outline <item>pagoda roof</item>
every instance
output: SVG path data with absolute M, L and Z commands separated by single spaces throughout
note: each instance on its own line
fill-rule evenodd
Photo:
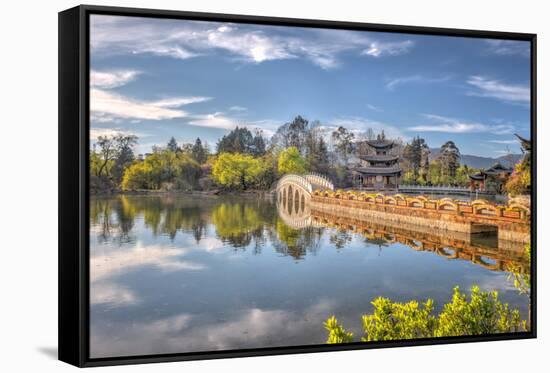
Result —
M 486 175 L 497 175 L 503 173 L 510 173 L 513 171 L 512 168 L 510 168 L 503 166 L 500 162 L 496 162 L 493 166 L 485 170 L 481 170 L 480 172 L 473 175 L 470 175 L 470 178 L 474 180 L 482 180 L 484 179 Z
M 384 175 L 401 173 L 402 170 L 401 170 L 399 166 L 394 166 L 390 167 L 360 167 L 353 170 L 362 174 L 375 175 Z
M 526 139 L 521 136 L 517 134 L 514 135 L 520 140 L 522 148 L 523 149 L 526 151 L 531 151 L 531 141 L 527 139 Z
M 359 158 L 365 161 L 372 162 L 383 162 L 396 161 L 400 158 L 396 155 L 367 155 L 365 156 L 360 156 Z
M 486 171 L 481 171 L 487 174 L 493 174 L 505 172 L 512 172 L 512 169 L 507 167 L 504 167 L 500 162 L 496 162 L 493 166 L 488 169 L 484 170 Z
M 369 140 L 365 142 L 369 145 L 369 146 L 380 149 L 383 148 L 388 148 L 393 147 L 394 143 L 393 141 L 385 140 Z
M 484 180 L 484 175 L 481 173 L 476 173 L 478 174 L 470 175 L 469 174 L 470 179 L 475 180 Z

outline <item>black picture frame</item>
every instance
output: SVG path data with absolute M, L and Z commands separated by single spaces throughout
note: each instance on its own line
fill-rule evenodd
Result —
M 145 9 L 83 5 L 59 12 L 59 96 L 58 100 L 59 124 L 59 218 L 58 222 L 59 244 L 58 248 L 59 272 L 59 320 L 59 360 L 81 367 L 241 357 L 396 347 L 505 340 L 536 338 L 537 322 L 536 265 L 537 251 L 536 239 L 537 151 L 536 114 L 537 110 L 536 57 L 536 34 L 408 26 L 302 19 Z M 531 276 L 532 280 L 531 331 L 519 333 L 381 342 L 355 343 L 336 345 L 314 345 L 222 351 L 217 351 L 90 359 L 89 354 L 89 239 L 88 153 L 89 143 L 89 20 L 90 14 L 115 15 L 260 24 L 401 33 L 529 41 L 531 45 L 531 86 L 532 192 L 531 234 L 532 254 Z

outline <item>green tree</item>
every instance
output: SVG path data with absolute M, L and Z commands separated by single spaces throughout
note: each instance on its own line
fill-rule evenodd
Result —
M 273 144 L 280 149 L 284 149 L 290 147 L 296 147 L 301 153 L 305 153 L 305 147 L 306 137 L 309 130 L 309 121 L 298 114 L 291 122 L 288 122 L 278 128 L 272 139 Z
M 173 137 L 172 136 L 167 144 L 167 149 L 173 152 L 177 152 L 181 150 L 178 145 L 176 139 Z
M 306 171 L 306 162 L 296 147 L 292 146 L 280 152 L 278 160 L 278 171 L 280 175 L 291 173 L 300 174 L 304 174 Z
M 118 187 L 122 180 L 126 168 L 130 166 L 133 162 L 135 158 L 133 149 L 137 142 L 137 137 L 132 135 L 123 135 L 119 136 L 115 136 L 115 140 L 117 152 L 114 162 L 112 170 L 112 175 L 115 183 Z
M 191 155 L 194 160 L 200 164 L 204 164 L 206 162 L 208 155 L 207 150 L 203 146 L 201 141 L 200 138 L 197 138 L 194 145 L 193 146 L 191 151 Z
M 333 139 L 336 152 L 340 155 L 345 164 L 347 164 L 348 158 L 350 154 L 351 154 L 353 150 L 353 146 L 354 134 L 346 129 L 345 127 L 341 126 L 338 129 L 332 132 L 332 139 Z
M 221 153 L 214 162 L 212 170 L 212 175 L 215 181 L 224 186 L 229 188 L 246 189 L 255 183 L 262 170 L 261 169 L 260 161 L 251 156 L 237 153 Z
M 144 160 L 135 162 L 129 167 L 125 171 L 121 186 L 125 190 L 133 190 L 142 189 L 157 190 L 162 188 L 191 189 L 195 187 L 201 172 L 199 164 L 188 155 L 181 152 L 175 153 L 166 149 L 156 149 L 153 153 L 146 156 Z
M 470 177 L 469 176 L 477 172 L 478 171 L 466 165 L 462 165 L 457 169 L 456 174 L 454 181 L 455 183 L 463 186 L 467 186 L 468 185 L 470 181 Z
M 460 152 L 458 148 L 453 141 L 448 141 L 441 146 L 439 158 L 441 165 L 442 175 L 450 177 L 452 179 L 456 176 L 456 172 L 460 165 Z
M 261 130 L 257 129 L 255 133 L 254 137 L 252 141 L 252 147 L 251 154 L 255 156 L 261 156 L 265 155 L 266 151 L 266 144 L 263 136 L 263 132 Z
M 265 153 L 265 142 L 260 131 L 257 131 L 253 137 L 252 133 L 245 127 L 237 127 L 217 142 L 217 153 L 239 153 L 260 156 Z
M 137 137 L 133 135 L 120 135 L 111 136 L 99 136 L 90 154 L 90 174 L 91 178 L 90 183 L 92 188 L 104 189 L 108 189 L 119 186 L 125 169 L 133 162 L 134 158 L 133 148 L 137 142 Z
M 425 162 L 425 153 L 428 148 L 428 146 L 423 138 L 415 137 L 412 141 L 405 146 L 403 152 L 403 157 L 406 161 L 409 167 L 412 172 L 412 182 L 417 182 L 421 174 L 421 171 L 425 165 L 424 160 Z
M 306 135 L 305 146 L 305 157 L 307 164 L 309 170 L 325 174 L 327 173 L 330 166 L 329 163 L 329 155 L 327 145 L 322 135 L 316 126 L 311 128 Z

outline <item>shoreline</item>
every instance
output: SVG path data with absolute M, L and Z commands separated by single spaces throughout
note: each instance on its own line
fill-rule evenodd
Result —
M 89 197 L 105 197 L 128 196 L 192 196 L 215 197 L 244 197 L 255 198 L 259 197 L 263 198 L 267 197 L 271 198 L 275 196 L 272 192 L 261 190 L 239 191 L 227 191 L 221 190 L 199 191 L 196 190 L 190 191 L 177 190 L 173 191 L 148 190 L 139 190 L 135 191 L 107 191 L 90 193 Z

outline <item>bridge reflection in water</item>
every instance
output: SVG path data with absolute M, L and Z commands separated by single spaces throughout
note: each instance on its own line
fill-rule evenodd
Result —
M 471 234 L 459 232 L 430 230 L 425 227 L 405 224 L 394 224 L 388 221 L 368 221 L 339 216 L 323 211 L 316 210 L 304 201 L 303 194 L 296 192 L 277 194 L 277 208 L 280 219 L 289 227 L 297 230 L 311 227 L 318 228 L 331 228 L 341 231 L 361 235 L 371 242 L 388 243 L 400 243 L 418 251 L 430 252 L 451 259 L 466 260 L 490 270 L 497 271 L 514 271 L 524 273 L 529 271 L 529 262 L 525 255 L 525 245 L 519 242 L 500 240 L 496 235 L 478 234 Z

